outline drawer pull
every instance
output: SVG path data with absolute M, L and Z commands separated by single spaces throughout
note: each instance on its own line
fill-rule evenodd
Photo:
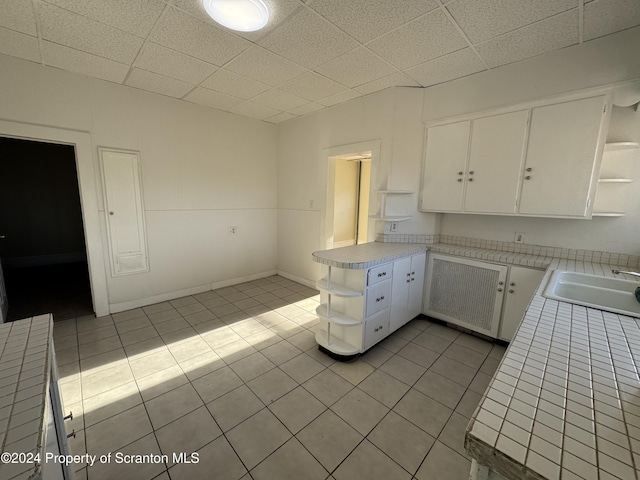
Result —
M 376 298 L 376 302 L 381 302 L 379 301 L 384 300 L 385 297 L 383 296 Z
M 75 428 L 71 433 L 67 435 L 67 438 L 72 438 L 70 437 L 76 438 L 76 435 Z
M 63 420 L 73 420 L 73 414 L 71 410 L 70 413 L 66 416 L 63 417 Z
M 415 279 L 416 278 L 411 278 L 411 281 L 414 281 Z
M 380 272 L 382 273 L 378 273 L 377 276 L 380 277 L 386 276 L 386 272 Z
M 411 283 L 409 282 L 412 280 L 408 279 L 406 281 L 407 283 Z

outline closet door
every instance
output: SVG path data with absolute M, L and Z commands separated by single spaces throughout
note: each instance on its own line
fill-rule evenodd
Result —
M 134 152 L 100 149 L 106 222 L 107 226 L 110 257 L 112 276 L 116 276 L 149 271 L 147 253 L 140 176 L 139 155 Z

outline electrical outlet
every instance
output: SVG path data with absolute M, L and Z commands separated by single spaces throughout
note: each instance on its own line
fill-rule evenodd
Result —
M 398 226 L 398 222 L 391 222 L 390 229 L 391 232 L 397 232 Z
M 228 235 L 236 235 L 237 233 L 237 227 L 233 226 L 232 227 L 228 227 Z
M 518 244 L 523 244 L 524 242 L 524 238 L 525 234 L 521 232 L 515 232 L 515 235 L 514 242 Z

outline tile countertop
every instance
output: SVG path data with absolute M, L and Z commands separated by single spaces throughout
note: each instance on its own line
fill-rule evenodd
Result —
M 2 441 L 2 452 L 33 454 L 41 452 L 43 420 L 49 378 L 51 337 L 53 328 L 51 315 L 47 314 L 13 322 L 0 324 L 0 437 Z M 39 470 L 39 465 L 32 463 L 8 463 L 0 462 L 0 479 L 22 479 L 30 478 Z
M 422 252 L 427 250 L 427 246 L 422 244 L 370 242 L 362 244 L 326 250 L 317 251 L 312 253 L 313 260 L 319 263 L 339 268 L 352 269 L 365 269 L 377 265 L 389 262 L 402 257 Z
M 640 379 L 638 372 L 640 365 L 640 319 L 545 298 L 542 293 L 553 270 L 566 270 L 613 277 L 611 269 L 621 267 L 562 259 L 540 259 L 549 268 L 527 310 L 520 326 L 467 428 L 465 446 L 470 455 L 483 465 L 509 478 L 524 479 L 640 479 Z M 481 250 L 459 247 L 468 251 L 468 257 Z M 520 264 L 535 260 L 513 258 Z M 519 255 L 493 252 L 497 255 Z

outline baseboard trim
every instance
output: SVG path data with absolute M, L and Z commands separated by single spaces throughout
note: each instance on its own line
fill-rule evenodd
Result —
M 117 313 L 162 302 L 217 289 L 271 276 L 277 274 L 276 270 L 269 270 L 259 273 L 230 279 L 174 291 L 125 302 L 114 303 L 109 305 L 110 313 Z
M 315 284 L 315 282 L 283 271 L 277 271 L 277 275 L 281 276 L 288 279 L 304 285 L 314 289 L 316 289 Z

